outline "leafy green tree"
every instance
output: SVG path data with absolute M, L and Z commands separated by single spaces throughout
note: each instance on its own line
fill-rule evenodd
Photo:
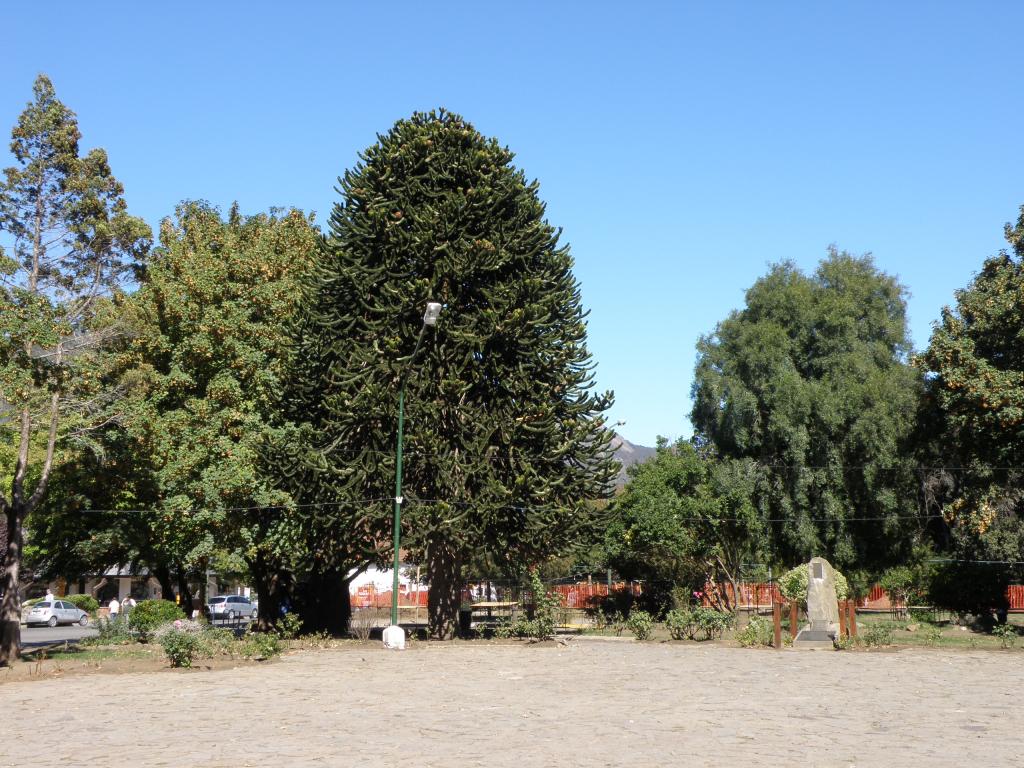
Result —
M 805 275 L 791 263 L 777 264 L 747 292 L 745 308 L 730 314 L 711 335 L 699 340 L 691 416 L 699 445 L 712 445 L 722 458 L 755 460 L 763 473 L 756 492 L 756 504 L 770 521 L 775 560 L 790 564 L 823 554 L 840 567 L 885 565 L 904 556 L 918 530 L 913 465 L 909 445 L 920 388 L 920 376 L 908 362 L 910 347 L 906 322 L 905 291 L 895 278 L 879 271 L 868 256 L 857 258 L 833 248 L 812 276 Z
M 127 213 L 122 187 L 112 174 L 105 152 L 98 148 L 79 156 L 80 133 L 74 113 L 58 100 L 49 78 L 40 74 L 33 87 L 33 99 L 20 116 L 12 132 L 11 150 L 16 164 L 6 169 L 0 188 L 0 229 L 9 252 L 0 248 L 0 445 L 16 445 L 9 485 L 0 495 L 0 515 L 3 519 L 2 608 L 0 612 L 0 666 L 17 656 L 20 617 L 19 586 L 25 520 L 44 500 L 59 442 L 86 438 L 99 405 L 110 394 L 97 391 L 91 377 L 92 353 L 116 332 L 107 322 L 108 297 L 147 252 L 152 234 L 146 224 Z
M 630 479 L 623 492 L 612 505 L 612 522 L 606 533 L 605 544 L 611 565 L 626 577 L 668 582 L 691 589 L 703 590 L 706 585 L 715 585 L 713 596 L 722 607 L 735 608 L 729 592 L 717 586 L 731 583 L 735 597 L 743 564 L 758 560 L 764 555 L 766 527 L 754 502 L 760 467 L 749 459 L 719 461 L 700 454 L 690 443 L 681 440 L 671 446 L 661 438 L 653 458 L 629 469 Z
M 311 264 L 320 238 L 310 219 L 293 210 L 282 214 L 241 217 L 235 208 L 225 222 L 216 210 L 202 203 L 182 203 L 173 219 L 162 222 L 159 247 L 154 250 L 141 286 L 124 307 L 133 334 L 118 357 L 114 374 L 130 394 L 111 444 L 113 460 L 131 468 L 134 486 L 115 508 L 131 505 L 155 511 L 147 521 L 152 551 L 182 575 L 242 557 L 260 579 L 264 574 L 259 565 L 282 545 L 262 527 L 267 507 L 287 505 L 288 497 L 274 489 L 261 468 L 263 446 L 268 439 L 288 355 L 288 327 L 300 300 L 300 279 Z
M 942 551 L 956 559 L 1020 561 L 1024 556 L 1024 416 L 1024 253 L 1024 206 L 1017 221 L 1004 227 L 1010 249 L 986 260 L 969 286 L 956 292 L 956 307 L 944 307 L 940 321 L 935 325 L 928 348 L 918 359 L 927 381 L 921 443 L 930 469 L 925 485 L 930 512 L 940 518 L 935 541 Z M 988 563 L 975 574 L 1005 584 L 1012 574 L 1005 568 Z
M 305 305 L 309 312 L 297 340 L 294 375 L 285 403 L 289 418 L 308 434 L 301 452 L 285 471 L 302 501 L 324 503 L 311 525 L 321 540 L 351 545 L 322 553 L 322 567 L 342 573 L 361 559 L 384 559 L 392 536 L 389 503 L 354 507 L 345 500 L 388 499 L 392 495 L 399 382 L 406 369 L 406 462 L 402 540 L 411 559 L 423 563 L 430 583 L 429 612 L 432 635 L 445 638 L 454 631 L 463 566 L 483 553 L 517 568 L 537 563 L 575 539 L 589 523 L 587 500 L 608 494 L 615 470 L 603 416 L 612 394 L 596 395 L 579 287 L 572 273 L 573 258 L 545 217 L 537 186 L 512 165 L 513 154 L 454 114 L 440 111 L 399 120 L 341 180 L 342 201 L 333 208 L 325 254 Z M 411 360 L 427 301 L 441 302 L 445 308 L 434 332 Z

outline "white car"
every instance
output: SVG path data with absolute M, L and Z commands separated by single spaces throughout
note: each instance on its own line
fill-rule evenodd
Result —
M 82 626 L 88 626 L 89 620 L 89 614 L 66 601 L 56 600 L 39 602 L 32 606 L 24 622 L 29 626 L 36 625 L 46 625 L 52 627 L 62 624 L 78 624 Z
M 206 608 L 206 613 L 211 622 L 215 620 L 225 620 L 232 621 L 237 618 L 255 620 L 258 615 L 258 607 L 250 598 L 240 595 L 225 595 L 211 598 Z

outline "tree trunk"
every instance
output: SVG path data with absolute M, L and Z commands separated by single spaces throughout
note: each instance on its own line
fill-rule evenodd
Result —
M 161 590 L 161 598 L 165 600 L 173 600 L 174 590 L 169 567 L 165 565 L 161 565 L 153 569 L 153 574 L 160 586 Z
M 18 658 L 20 642 L 20 623 L 21 615 L 19 574 L 21 558 L 22 528 L 22 516 L 19 505 L 10 505 L 5 511 L 6 536 L 2 580 L 0 585 L 3 595 L 0 604 L 0 666 L 9 666 Z
M 289 576 L 269 563 L 262 553 L 258 552 L 255 560 L 249 563 L 250 570 L 252 574 L 258 597 L 258 627 L 260 631 L 269 631 L 274 627 L 281 615 Z
M 427 554 L 427 578 L 429 583 L 428 604 L 428 630 L 431 637 L 442 640 L 451 639 L 455 636 L 458 625 L 458 613 L 461 601 L 462 575 L 461 560 L 456 552 L 444 541 L 435 541 L 430 544 Z
M 324 631 L 336 636 L 345 636 L 348 632 L 351 609 L 348 581 L 342 572 L 333 569 L 322 573 L 311 575 L 309 579 L 297 592 L 298 611 L 303 621 L 303 629 L 310 631 Z
M 186 572 L 184 568 L 179 566 L 177 570 L 177 578 L 179 590 L 180 602 L 180 606 L 187 618 L 191 618 L 193 607 L 193 600 Z

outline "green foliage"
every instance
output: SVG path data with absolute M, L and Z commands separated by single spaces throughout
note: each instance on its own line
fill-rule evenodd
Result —
M 291 640 L 298 637 L 304 621 L 296 614 L 291 612 L 286 612 L 277 622 L 275 629 L 280 638 L 286 640 Z
M 896 566 L 885 571 L 879 579 L 879 584 L 897 604 L 904 606 L 908 605 L 917 588 L 917 582 L 916 575 L 912 569 L 906 566 Z
M 284 403 L 293 429 L 276 442 L 283 482 L 303 504 L 325 502 L 324 507 L 301 507 L 302 523 L 317 563 L 343 572 L 352 562 L 379 557 L 378 544 L 392 535 L 389 504 L 345 504 L 345 500 L 387 497 L 393 485 L 398 392 L 404 382 L 407 423 L 402 542 L 411 558 L 425 565 L 431 588 L 431 633 L 448 637 L 455 629 L 462 566 L 486 557 L 512 573 L 575 544 L 592 523 L 591 499 L 607 496 L 616 473 L 603 416 L 613 398 L 595 392 L 579 285 L 572 273 L 573 261 L 557 230 L 546 221 L 536 186 L 511 164 L 513 154 L 457 116 L 442 110 L 401 120 L 362 154 L 362 162 L 343 176 L 323 255 L 309 284 Z M 423 310 L 429 300 L 446 306 L 434 330 L 420 340 Z
M 688 592 L 704 589 L 706 584 L 738 580 L 742 564 L 760 556 L 764 530 L 752 501 L 752 495 L 756 486 L 756 468 L 750 461 L 717 461 L 701 454 L 690 444 L 682 440 L 671 446 L 659 439 L 655 457 L 630 469 L 630 481 L 611 507 L 611 520 L 605 535 L 605 548 L 612 566 L 624 576 L 680 585 Z
M 1012 648 L 1016 643 L 1018 635 L 1015 627 L 1008 623 L 1006 624 L 997 625 L 992 629 L 992 634 L 1000 640 L 1001 647 L 1005 649 Z
M 725 630 L 733 626 L 734 618 L 733 613 L 726 611 L 720 611 L 706 607 L 699 606 L 689 609 L 676 609 L 668 613 L 666 617 L 666 625 L 673 639 L 710 640 L 716 637 L 721 637 Z
M 94 638 L 86 639 L 92 643 L 98 645 L 120 645 L 134 642 L 136 638 L 123 615 L 113 619 L 103 619 L 97 623 L 98 635 Z
M 867 647 L 878 647 L 892 645 L 894 633 L 892 626 L 885 623 L 874 623 L 863 628 L 860 634 L 860 638 Z
M 249 633 L 242 642 L 240 652 L 242 656 L 259 660 L 269 659 L 281 653 L 282 647 L 279 637 L 273 633 Z
M 736 638 L 741 646 L 746 647 L 767 646 L 774 647 L 774 626 L 772 621 L 758 615 L 752 615 L 747 625 L 736 634 Z
M 0 189 L 0 406 L 6 414 L 0 418 L 0 509 L 7 513 L 2 527 L 4 552 L 9 541 L 23 541 L 25 522 L 44 500 L 52 470 L 63 461 L 62 453 L 89 445 L 89 431 L 105 419 L 96 404 L 116 401 L 117 393 L 92 376 L 97 360 L 115 330 L 109 311 L 111 297 L 139 264 L 150 246 L 151 233 L 144 221 L 128 215 L 121 185 L 112 174 L 105 151 L 97 148 L 79 156 L 80 131 L 74 113 L 58 100 L 49 77 L 38 75 L 33 87 L 33 96 L 12 130 L 10 148 L 16 164 L 4 169 Z M 0 666 L 18 654 L 18 586 L 22 549 L 15 547 L 0 590 L 3 595 L 0 638 Z M 11 450 L 15 443 L 33 448 L 27 454 Z
M 192 666 L 193 661 L 201 654 L 204 649 L 203 639 L 200 632 L 189 628 L 176 628 L 172 626 L 159 634 L 158 640 L 171 666 L 188 668 Z
M 781 575 L 777 582 L 782 596 L 789 600 L 794 600 L 806 603 L 809 576 L 808 564 L 804 563 L 793 568 Z M 837 600 L 846 600 L 850 594 L 850 587 L 844 575 L 837 570 L 833 569 Z
M 764 518 L 773 520 L 768 534 L 774 561 L 795 562 L 821 553 L 838 567 L 886 565 L 908 550 L 915 527 L 906 519 L 916 514 L 914 464 L 905 447 L 914 430 L 921 375 L 907 363 L 911 346 L 907 328 L 905 290 L 896 279 L 879 271 L 870 259 L 832 250 L 813 275 L 805 275 L 791 262 L 776 265 L 747 291 L 745 307 L 731 314 L 698 343 L 691 418 L 698 444 L 712 446 L 720 457 L 754 462 L 757 468 L 753 504 Z
M 532 630 L 531 635 L 538 640 L 544 640 L 554 635 L 556 623 L 556 613 L 561 604 L 560 598 L 557 593 L 547 591 L 536 568 L 529 573 L 531 595 L 533 600 L 534 617 L 532 621 Z
M 1019 331 L 1024 323 L 1024 205 L 1016 223 L 1007 223 L 1004 232 L 1011 249 L 986 260 L 968 286 L 956 292 L 956 306 L 943 308 L 941 320 L 934 327 L 928 348 L 919 358 L 919 366 L 927 375 L 927 390 L 921 416 L 922 464 L 958 469 L 933 469 L 925 476 L 923 486 L 930 513 L 937 516 L 930 529 L 935 542 L 952 557 L 963 560 L 1021 560 L 1024 556 L 1024 477 L 1019 469 L 1024 462 L 1024 349 Z M 999 607 L 998 589 L 1006 583 L 1006 569 L 987 566 L 973 574 L 987 605 L 976 605 L 981 610 Z M 956 595 L 955 584 L 945 583 L 940 590 L 945 601 L 959 604 L 982 603 L 965 595 Z
M 128 616 L 128 624 L 131 630 L 136 633 L 141 642 L 147 642 L 157 628 L 168 623 L 186 618 L 180 607 L 174 603 L 166 600 L 145 600 L 138 603 Z
M 851 637 L 848 636 L 836 638 L 834 642 L 836 650 L 845 651 L 853 650 L 856 646 L 856 641 Z
M 927 585 L 927 599 L 933 606 L 962 615 L 987 616 L 994 609 L 1003 609 L 1007 607 L 1006 589 L 1009 574 L 1006 568 L 984 564 L 952 562 L 944 562 L 935 565 L 930 573 Z
M 72 595 L 67 595 L 61 599 L 71 603 L 78 608 L 91 614 L 95 613 L 99 607 L 98 601 L 90 595 L 84 594 L 74 594 Z
M 653 618 L 648 612 L 641 610 L 637 610 L 631 612 L 626 622 L 627 627 L 632 633 L 637 640 L 642 641 L 650 638 L 653 628 Z
M 942 632 L 939 627 L 929 626 L 924 629 L 924 636 L 926 644 L 931 647 L 936 647 L 940 644 L 942 636 Z

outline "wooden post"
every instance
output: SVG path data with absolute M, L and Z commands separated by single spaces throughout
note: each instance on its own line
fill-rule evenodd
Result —
M 790 630 L 791 638 L 795 640 L 798 632 L 798 602 L 794 600 L 790 602 Z
M 843 638 L 848 636 L 847 627 L 847 623 L 848 601 L 839 601 L 839 609 L 838 613 L 839 623 L 839 637 Z
M 781 608 L 781 604 L 773 601 L 773 614 L 774 636 L 774 647 L 777 649 L 781 649 L 782 645 L 781 624 L 781 619 L 782 613 Z
M 857 637 L 856 608 L 856 601 L 851 599 L 848 603 L 849 616 L 848 614 L 848 625 L 850 637 L 855 638 Z

